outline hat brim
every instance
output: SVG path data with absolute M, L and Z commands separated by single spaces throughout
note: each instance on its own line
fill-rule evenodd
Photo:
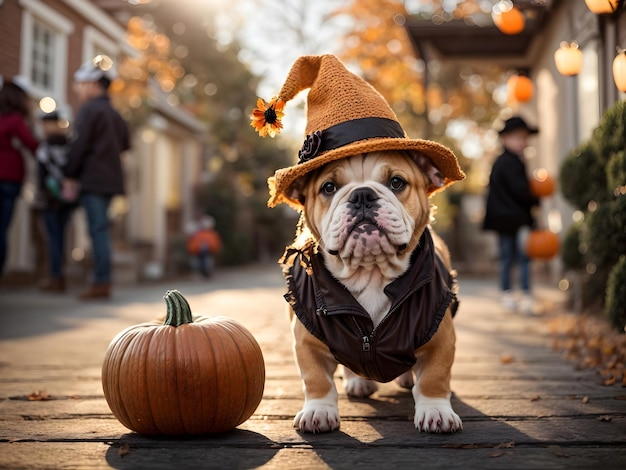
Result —
M 290 196 L 290 187 L 297 179 L 317 169 L 330 162 L 358 154 L 382 151 L 416 151 L 420 152 L 430 159 L 444 177 L 444 183 L 441 187 L 429 186 L 428 191 L 429 196 L 448 187 L 455 182 L 465 178 L 465 174 L 461 169 L 453 152 L 446 147 L 436 142 L 422 139 L 394 138 L 385 137 L 362 140 L 325 152 L 306 162 L 289 167 L 277 170 L 274 175 L 268 179 L 270 194 L 268 206 L 273 207 L 281 203 L 285 203 L 299 211 L 303 209 L 301 202 Z
M 524 130 L 528 132 L 530 134 L 536 134 L 540 131 L 539 130 L 538 128 L 532 128 L 527 126 L 521 125 L 517 125 L 519 126 L 514 126 L 500 130 L 497 134 L 502 135 L 518 130 Z

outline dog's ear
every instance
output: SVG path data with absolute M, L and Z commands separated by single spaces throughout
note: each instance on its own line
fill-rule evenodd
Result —
M 432 160 L 421 153 L 416 152 L 412 152 L 411 155 L 412 158 L 426 177 L 427 177 L 432 185 L 438 188 L 442 187 L 445 183 L 445 179 L 437 167 L 433 164 Z
M 292 184 L 291 184 L 285 194 L 290 198 L 298 201 L 303 207 L 305 204 L 305 188 L 309 179 L 307 174 L 295 180 Z

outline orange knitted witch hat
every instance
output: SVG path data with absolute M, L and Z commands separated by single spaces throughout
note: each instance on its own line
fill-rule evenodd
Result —
M 301 91 L 310 88 L 307 100 L 307 120 L 305 141 L 298 155 L 299 159 L 297 164 L 276 171 L 274 176 L 268 179 L 270 194 L 268 205 L 272 207 L 283 202 L 299 210 L 303 209 L 301 203 L 291 195 L 290 187 L 295 180 L 329 162 L 354 155 L 378 151 L 393 150 L 415 151 L 429 158 L 445 179 L 442 187 L 429 186 L 429 194 L 436 192 L 465 177 L 453 152 L 439 143 L 420 139 L 409 139 L 383 96 L 364 80 L 346 69 L 343 63 L 333 55 L 302 56 L 294 63 L 278 96 L 268 103 L 258 100 L 258 108 L 253 112 L 251 125 L 263 136 L 268 135 L 273 136 L 280 131 L 285 102 L 291 100 Z

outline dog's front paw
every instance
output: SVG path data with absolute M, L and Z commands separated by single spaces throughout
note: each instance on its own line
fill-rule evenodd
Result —
M 329 403 L 324 400 L 311 399 L 305 402 L 303 409 L 295 416 L 293 426 L 300 431 L 305 432 L 317 433 L 333 431 L 339 428 L 340 424 L 340 419 L 337 405 L 333 403 Z
M 443 398 L 429 398 L 421 397 L 415 407 L 415 412 L 414 423 L 417 430 L 429 433 L 442 433 L 454 432 L 462 430 L 462 422 L 458 415 L 452 409 L 449 399 Z
M 376 382 L 371 380 L 366 379 L 356 376 L 345 378 L 343 382 L 345 391 L 348 396 L 360 398 L 364 398 L 368 397 L 374 393 L 378 390 L 378 386 Z

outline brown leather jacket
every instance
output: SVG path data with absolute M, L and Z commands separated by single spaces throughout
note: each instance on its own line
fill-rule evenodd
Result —
M 345 287 L 336 280 L 325 267 L 322 256 L 317 252 L 312 241 L 302 249 L 287 247 L 281 261 L 288 288 L 285 298 L 308 331 L 327 345 L 337 361 L 361 376 L 381 382 L 388 382 L 410 369 L 416 361 L 415 350 L 430 340 L 435 333 L 448 307 L 454 300 L 453 311 L 456 311 L 455 276 L 447 271 L 443 263 L 435 253 L 432 238 L 427 228 L 411 258 L 411 265 L 407 272 L 386 287 L 385 292 L 392 301 L 391 309 L 375 329 L 369 315 Z

